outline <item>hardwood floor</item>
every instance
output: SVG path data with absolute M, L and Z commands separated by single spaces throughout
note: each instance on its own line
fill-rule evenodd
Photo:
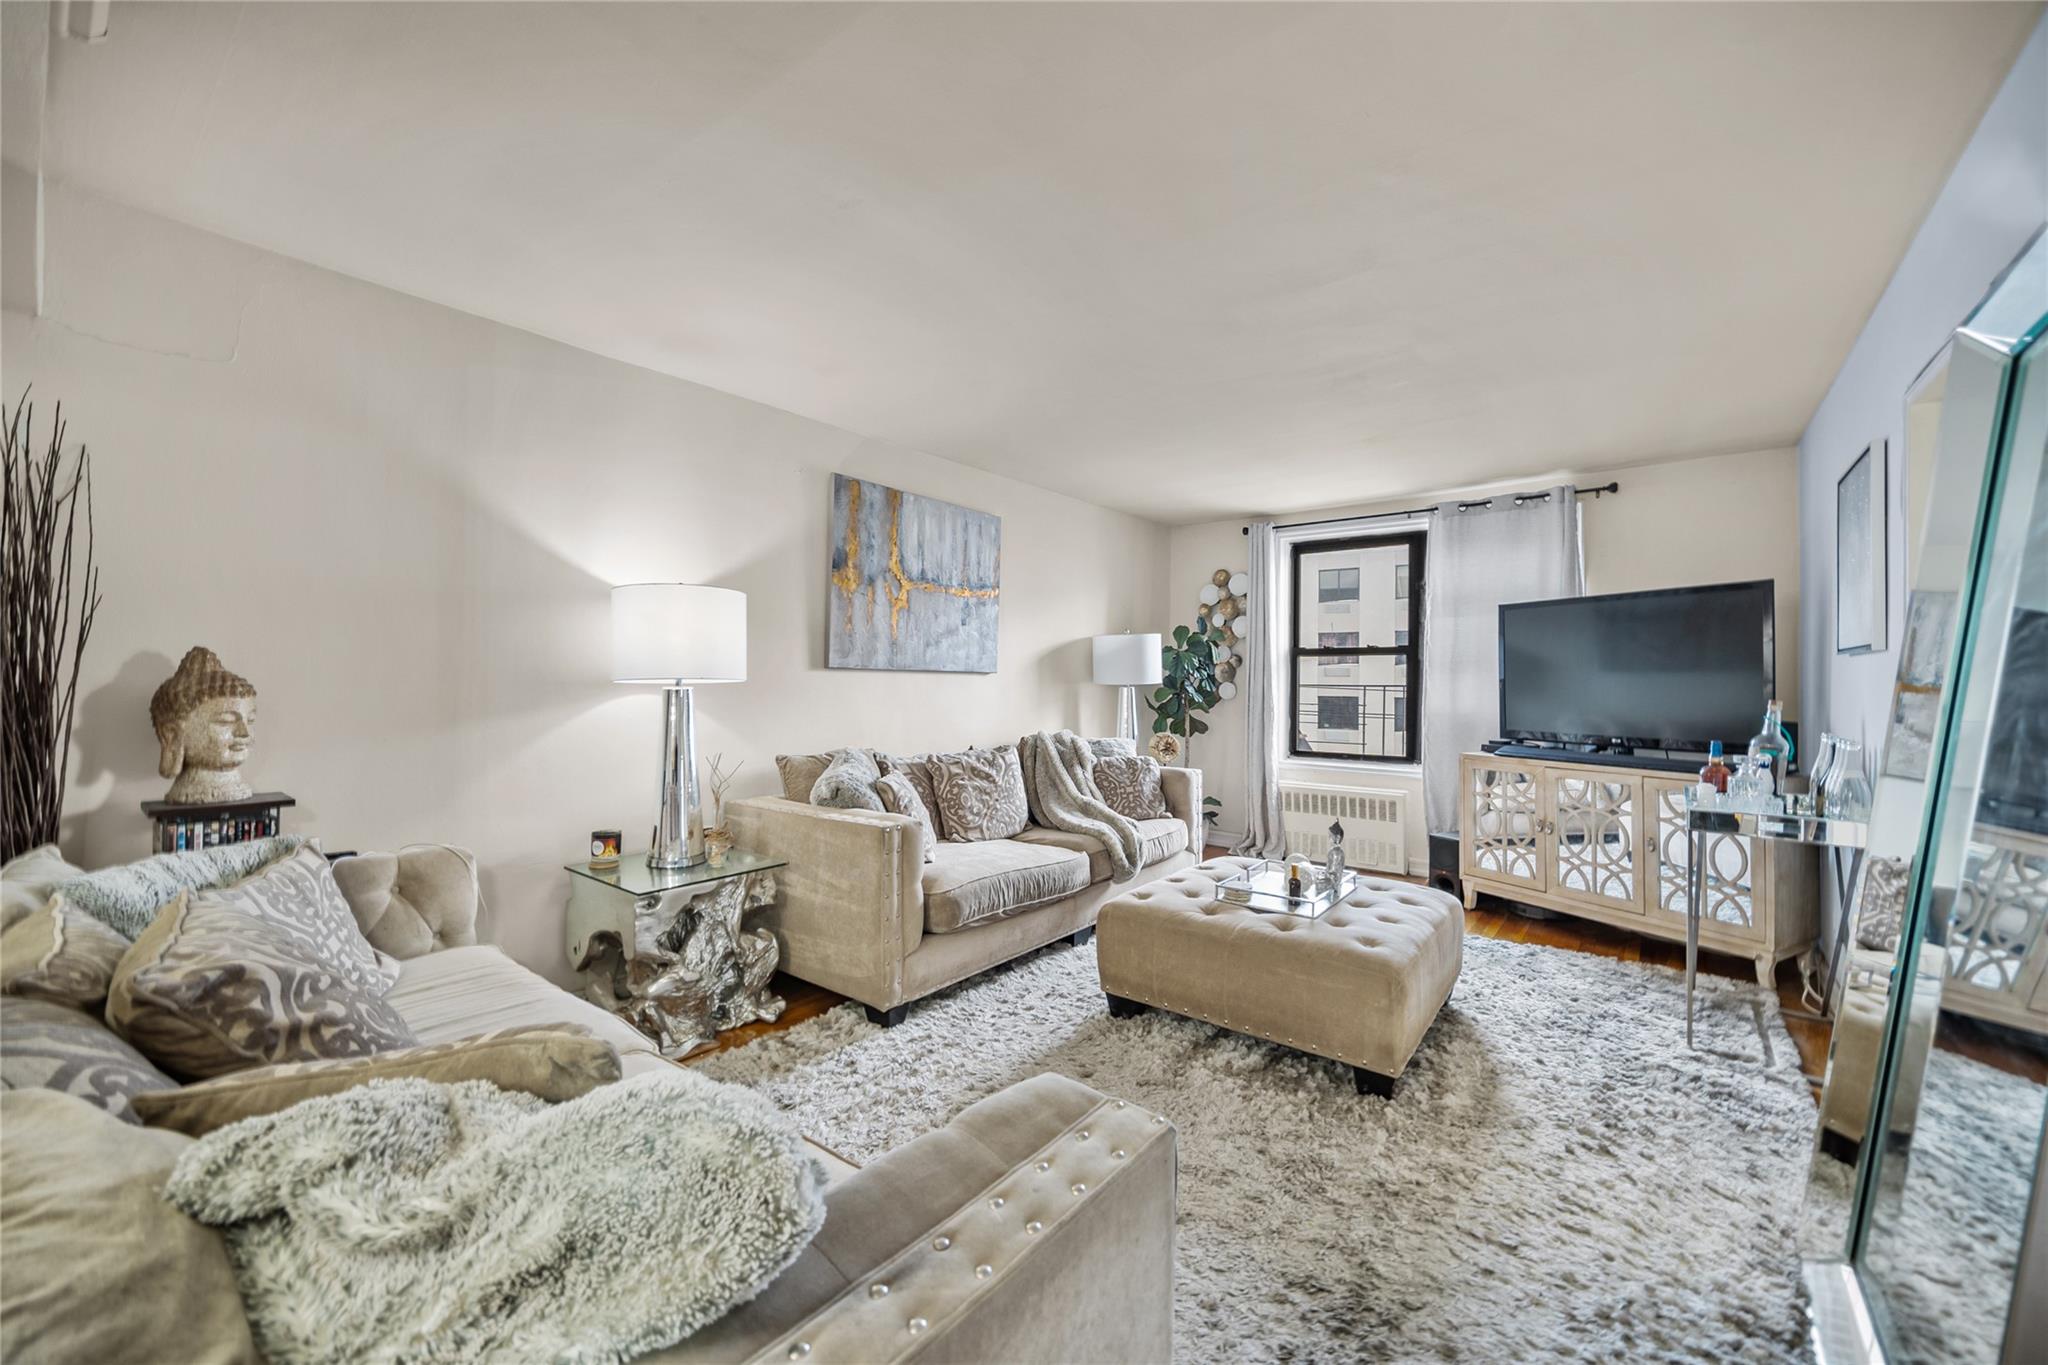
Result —
M 785 1009 L 779 1018 L 771 1022 L 756 1022 L 725 1031 L 715 1041 L 682 1059 L 685 1063 L 697 1061 L 728 1049 L 740 1047 L 758 1039 L 790 1028 L 823 1014 L 846 1001 L 846 997 L 822 987 L 778 972 L 771 980 L 769 988 L 785 1000 Z

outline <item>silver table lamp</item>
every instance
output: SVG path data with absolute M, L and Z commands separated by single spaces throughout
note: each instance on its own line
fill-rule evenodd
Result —
M 1162 639 L 1158 633 L 1134 634 L 1128 632 L 1118 635 L 1093 636 L 1093 676 L 1095 683 L 1119 686 L 1118 721 L 1117 737 L 1137 742 L 1140 734 L 1138 698 L 1135 689 L 1139 686 L 1156 686 L 1162 679 Z
M 613 587 L 611 597 L 614 682 L 659 684 L 665 689 L 660 767 L 660 809 L 646 861 L 649 867 L 667 870 L 697 865 L 706 859 L 699 799 L 691 689 L 694 685 L 743 681 L 746 677 L 746 594 L 732 589 L 677 583 L 640 583 Z

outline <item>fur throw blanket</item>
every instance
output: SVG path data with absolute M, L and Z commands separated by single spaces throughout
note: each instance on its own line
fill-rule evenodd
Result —
M 622 1080 L 559 1106 L 476 1081 L 444 1086 L 416 1079 L 382 1080 L 218 1129 L 182 1154 L 164 1192 L 170 1203 L 224 1232 L 258 1348 L 277 1365 L 316 1361 L 622 1361 L 672 1344 L 752 1298 L 796 1258 L 824 1223 L 824 1170 L 772 1104 L 752 1091 L 679 1069 Z
M 1068 730 L 1042 731 L 1019 741 L 1019 754 L 1032 822 L 1045 827 L 1095 837 L 1103 843 L 1111 861 L 1114 881 L 1128 881 L 1141 867 L 1141 837 L 1134 822 L 1107 806 L 1093 777 L 1095 755 L 1088 741 Z
M 141 936 L 162 908 L 184 892 L 223 887 L 243 879 L 267 864 L 287 855 L 308 841 L 303 836 L 283 835 L 211 848 L 155 855 L 138 861 L 85 874 L 61 884 L 56 890 L 75 908 L 104 923 L 131 942 Z

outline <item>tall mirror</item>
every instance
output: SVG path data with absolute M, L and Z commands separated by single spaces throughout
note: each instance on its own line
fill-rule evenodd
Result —
M 1803 1234 L 1824 1360 L 2015 1361 L 2027 1358 L 2010 1310 L 2029 1255 L 2048 1261 L 2048 1246 L 2023 1247 L 2048 1101 L 2048 484 L 2048 349 L 2036 344 L 2048 315 L 2048 247 L 2038 238 L 1907 395 L 1906 508 L 1919 521 L 1904 639 L 1876 780 L 1868 852 L 1838 939 L 1834 1028 Z

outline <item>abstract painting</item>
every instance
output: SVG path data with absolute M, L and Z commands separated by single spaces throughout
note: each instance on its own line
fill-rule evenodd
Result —
M 832 490 L 827 663 L 828 667 L 987 673 L 996 672 L 1001 558 L 1001 520 L 996 516 L 835 473 Z

